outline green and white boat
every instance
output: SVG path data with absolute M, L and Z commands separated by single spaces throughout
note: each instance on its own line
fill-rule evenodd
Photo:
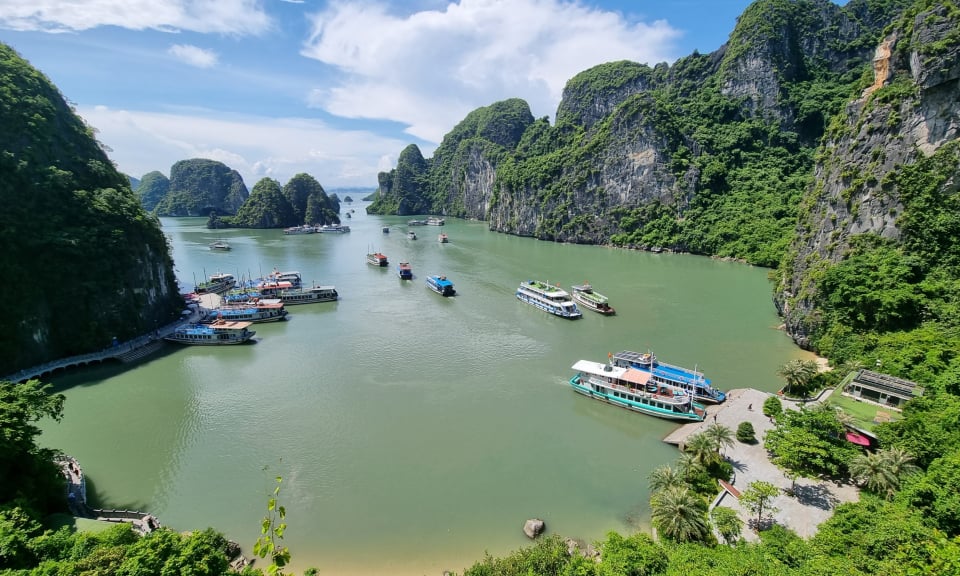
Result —
M 586 396 L 635 411 L 664 419 L 699 422 L 704 420 L 706 413 L 704 406 L 695 402 L 693 396 L 684 389 L 666 384 L 651 382 L 651 374 L 633 368 L 616 366 L 610 363 L 602 363 L 585 360 L 580 360 L 571 367 L 578 373 L 569 380 L 570 384 L 574 391 Z

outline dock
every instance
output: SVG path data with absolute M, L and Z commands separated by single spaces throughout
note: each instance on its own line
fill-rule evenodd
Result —
M 753 518 L 739 503 L 739 496 L 752 482 L 760 480 L 771 483 L 781 490 L 781 494 L 774 498 L 772 504 L 780 510 L 773 516 L 773 521 L 792 530 L 805 539 L 812 537 L 820 524 L 831 516 L 835 507 L 842 503 L 855 501 L 860 497 L 857 488 L 851 484 L 838 484 L 824 479 L 798 478 L 794 481 L 772 462 L 763 443 L 764 434 L 776 426 L 769 418 L 763 415 L 763 402 L 773 394 L 753 389 L 736 389 L 728 392 L 724 404 L 707 406 L 707 416 L 703 422 L 685 424 L 666 436 L 663 440 L 682 448 L 691 436 L 701 432 L 714 423 L 724 426 L 735 432 L 741 422 L 751 422 L 758 442 L 750 445 L 735 440 L 734 445 L 723 450 L 722 456 L 734 466 L 734 476 L 728 481 L 719 481 L 719 494 L 710 507 L 723 506 L 737 511 L 745 526 L 749 526 Z M 800 409 L 800 403 L 788 400 L 781 400 L 784 410 Z M 753 530 L 744 530 L 742 537 L 748 541 L 758 541 L 758 534 Z M 822 400 L 821 396 L 812 402 Z

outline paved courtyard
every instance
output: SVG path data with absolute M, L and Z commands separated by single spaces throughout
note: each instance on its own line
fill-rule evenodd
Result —
M 665 442 L 681 445 L 688 437 L 701 431 L 714 422 L 726 426 L 735 432 L 741 422 L 748 421 L 752 423 L 759 443 L 751 445 L 736 442 L 733 447 L 725 450 L 724 455 L 733 465 L 735 470 L 734 487 L 743 492 L 752 481 L 763 480 L 783 489 L 791 488 L 791 480 L 771 462 L 763 445 L 762 438 L 774 425 L 762 412 L 763 403 L 771 394 L 751 389 L 730 390 L 726 403 L 708 407 L 708 414 L 704 422 L 685 425 L 664 438 Z M 796 497 L 787 496 L 783 491 L 771 504 L 780 510 L 773 517 L 775 522 L 792 530 L 807 539 L 816 533 L 818 525 L 830 517 L 838 504 L 858 500 L 858 490 L 854 486 L 846 484 L 838 485 L 833 482 L 800 478 L 796 482 Z M 737 499 L 727 494 L 720 500 L 718 505 L 732 508 L 738 511 L 746 527 L 750 514 L 741 508 Z M 748 542 L 759 539 L 752 530 L 744 529 L 743 536 Z M 784 409 L 797 408 L 792 402 L 783 401 Z

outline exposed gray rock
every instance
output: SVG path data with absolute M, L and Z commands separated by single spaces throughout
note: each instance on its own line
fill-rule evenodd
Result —
M 534 539 L 543 533 L 545 529 L 545 524 L 543 520 L 539 519 L 528 519 L 525 523 L 523 529 L 526 536 L 531 539 Z

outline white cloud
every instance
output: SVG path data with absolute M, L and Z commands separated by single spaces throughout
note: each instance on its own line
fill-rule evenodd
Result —
M 170 168 L 176 161 L 193 158 L 206 158 L 220 161 L 241 173 L 249 189 L 262 177 L 268 176 L 284 183 L 297 173 L 304 172 L 311 174 L 326 188 L 345 186 L 377 186 L 377 171 L 390 170 L 396 162 L 396 156 L 383 156 L 383 150 L 400 152 L 406 143 L 367 132 L 337 130 L 317 120 L 300 118 L 275 118 L 244 116 L 219 116 L 211 110 L 170 113 L 163 113 L 121 110 L 98 106 L 79 108 L 78 113 L 98 131 L 98 139 L 113 150 L 108 154 L 121 171 L 138 178 L 151 171 L 157 170 L 169 176 Z
M 200 68 L 211 68 L 216 65 L 218 58 L 216 52 L 200 48 L 196 46 L 184 44 L 174 44 L 168 49 L 168 53 L 188 64 Z
M 0 27 L 17 30 L 59 32 L 84 30 L 109 25 L 136 30 L 153 29 L 171 31 L 184 30 L 205 33 L 218 33 L 244 35 L 262 33 L 271 27 L 271 21 L 258 0 L 99 0 L 79 2 L 75 0 L 0 0 Z
M 301 54 L 339 68 L 345 79 L 335 86 L 312 91 L 310 104 L 343 117 L 388 119 L 408 124 L 408 133 L 435 143 L 472 109 L 515 96 L 526 100 L 535 116 L 554 115 L 566 82 L 577 73 L 600 63 L 624 59 L 652 64 L 673 59 L 672 42 L 681 34 L 663 21 L 631 22 L 621 15 L 566 0 L 461 0 L 441 10 L 420 11 L 406 16 L 392 14 L 386 4 L 334 2 L 325 10 L 312 16 L 313 31 Z

